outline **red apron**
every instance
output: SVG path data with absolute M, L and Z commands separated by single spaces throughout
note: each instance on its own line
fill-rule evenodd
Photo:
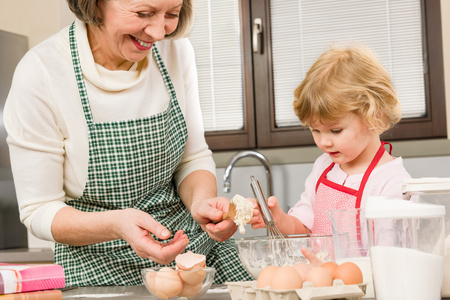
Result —
M 334 162 L 326 169 L 324 171 L 317 182 L 316 187 L 314 209 L 314 221 L 312 231 L 313 234 L 332 234 L 332 227 L 331 222 L 327 214 L 327 210 L 360 208 L 363 191 L 369 177 L 371 173 L 378 163 L 385 151 L 384 146 L 387 143 L 390 147 L 389 153 L 391 154 L 392 148 L 392 144 L 385 142 L 381 142 L 381 145 L 368 168 L 364 174 L 358 190 L 353 189 L 331 181 L 326 178 L 328 172 L 332 169 L 335 164 Z

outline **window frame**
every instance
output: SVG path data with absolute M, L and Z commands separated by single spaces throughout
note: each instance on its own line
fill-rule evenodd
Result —
M 205 138 L 211 150 L 224 150 L 247 149 L 251 149 L 256 147 L 255 116 L 254 111 L 255 107 L 254 103 L 253 76 L 252 54 L 250 46 L 251 36 L 251 29 L 250 25 L 251 21 L 249 2 L 246 0 L 240 2 L 241 41 L 241 48 L 243 91 L 243 102 L 244 128 L 240 130 L 220 131 L 213 131 L 205 132 Z
M 206 132 L 206 140 L 212 150 L 227 150 L 305 146 L 314 145 L 314 141 L 308 128 L 300 126 L 277 128 L 275 124 L 275 112 L 273 84 L 270 12 L 270 0 L 241 0 L 242 51 L 244 90 L 244 129 L 239 131 L 217 132 Z M 387 141 L 401 140 L 441 138 L 447 138 L 445 99 L 445 92 L 440 1 L 430 0 L 422 0 L 423 24 L 424 56 L 426 97 L 427 117 L 403 119 L 393 128 L 381 137 Z M 263 32 L 260 41 L 262 48 L 261 53 L 254 54 L 251 49 L 252 23 L 255 18 L 262 18 Z

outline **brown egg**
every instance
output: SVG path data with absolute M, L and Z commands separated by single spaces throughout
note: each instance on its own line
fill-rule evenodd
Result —
M 333 279 L 341 279 L 346 285 L 351 284 L 358 284 L 363 282 L 363 277 L 362 272 L 359 267 L 355 264 L 351 262 L 345 262 L 338 266 L 335 270 L 333 274 Z
M 271 289 L 279 290 L 280 289 L 298 289 L 302 288 L 303 280 L 299 273 L 295 269 L 294 267 L 286 265 L 287 266 L 282 266 L 277 269 L 274 274 L 272 278 L 271 285 Z
M 335 270 L 338 266 L 338 264 L 334 262 L 329 261 L 331 262 L 326 262 L 321 265 L 321 267 L 327 269 L 329 272 L 331 276 L 332 274 L 332 277 Z
M 293 266 L 300 275 L 304 281 L 306 280 L 306 276 L 308 272 L 312 269 L 312 266 L 310 264 L 302 263 L 298 263 Z
M 332 286 L 333 282 L 333 278 L 332 276 L 326 268 L 320 267 L 316 267 L 312 269 L 307 273 L 306 277 L 306 281 L 307 281 L 311 282 L 314 286 L 315 287 L 321 287 Z
M 273 276 L 275 272 L 278 268 L 278 266 L 276 266 L 270 265 L 272 266 L 268 266 L 261 271 L 257 279 L 257 288 L 259 288 L 270 287 Z

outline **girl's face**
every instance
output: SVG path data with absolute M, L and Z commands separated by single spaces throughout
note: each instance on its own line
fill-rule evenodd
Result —
M 172 33 L 176 28 L 178 24 L 178 17 L 182 6 L 183 0 L 102 0 L 98 1 L 98 12 L 104 23 L 99 27 L 89 26 L 89 40 L 95 61 L 100 64 L 109 69 L 126 69 L 130 67 L 133 62 L 138 62 L 145 58 L 149 52 L 154 42 L 160 41 L 168 34 Z
M 370 163 L 379 146 L 379 137 L 375 131 L 369 129 L 362 121 L 360 117 L 353 113 L 349 113 L 332 124 L 325 125 L 318 122 L 311 125 L 310 128 L 312 132 L 315 143 L 323 152 L 327 153 L 334 162 L 340 165 L 343 170 L 348 169 L 352 169 L 359 172 L 358 167 L 366 168 L 368 163 Z

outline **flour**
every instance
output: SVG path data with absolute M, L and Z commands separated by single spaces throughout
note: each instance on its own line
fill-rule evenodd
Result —
M 236 214 L 234 220 L 235 224 L 239 226 L 239 231 L 242 235 L 243 234 L 245 233 L 245 229 L 244 225 L 248 223 L 251 219 L 253 215 L 253 211 L 254 207 L 252 202 L 251 202 L 245 198 L 239 195 L 235 195 L 231 200 L 231 201 L 235 206 L 236 210 Z
M 376 298 L 378 300 L 441 300 L 441 289 L 443 277 L 443 263 L 444 259 L 442 256 L 431 254 L 408 248 L 404 248 L 381 246 L 375 246 L 370 249 Z
M 445 247 L 444 268 L 444 275 L 442 291 L 442 297 L 450 297 L 450 235 L 448 235 L 445 240 Z

